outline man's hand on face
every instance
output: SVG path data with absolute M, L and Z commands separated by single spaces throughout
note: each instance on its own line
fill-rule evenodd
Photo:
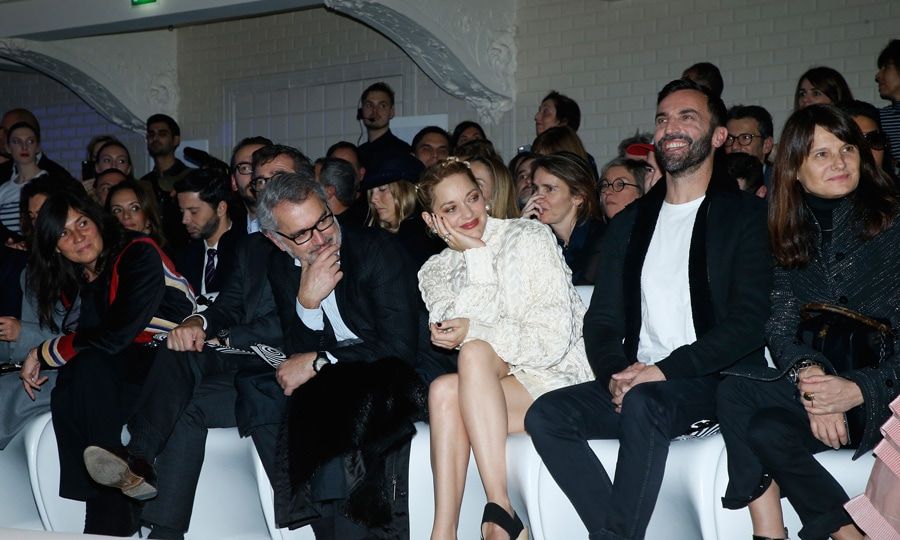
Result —
M 334 289 L 343 276 L 340 265 L 339 246 L 330 245 L 319 252 L 315 260 L 308 264 L 304 263 L 297 298 L 301 305 L 307 309 L 317 309 L 320 304 Z

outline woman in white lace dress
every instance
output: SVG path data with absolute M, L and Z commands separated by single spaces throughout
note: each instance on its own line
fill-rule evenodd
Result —
M 484 539 L 519 539 L 523 526 L 512 510 L 506 487 L 506 434 L 524 431 L 523 416 L 535 398 L 550 390 L 586 381 L 593 378 L 584 351 L 582 325 L 585 308 L 571 282 L 571 275 L 551 230 L 540 222 L 518 219 L 501 220 L 489 217 L 484 198 L 467 164 L 452 158 L 429 168 L 417 188 L 425 222 L 449 247 L 428 260 L 419 272 L 419 286 L 429 313 L 432 343 L 440 348 L 459 349 L 458 372 L 437 378 L 430 386 L 431 447 L 436 506 L 432 539 L 455 539 L 470 447 L 474 453 L 488 501 L 482 525 Z

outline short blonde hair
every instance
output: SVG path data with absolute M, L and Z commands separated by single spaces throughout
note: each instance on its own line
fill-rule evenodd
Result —
M 394 215 L 398 217 L 396 223 L 385 222 L 380 220 L 371 203 L 371 196 L 374 190 L 381 186 L 368 189 L 369 211 L 368 225 L 376 225 L 395 234 L 399 229 L 400 223 L 415 212 L 416 204 L 416 187 L 412 184 L 404 180 L 399 180 L 386 185 L 393 198 L 394 204 Z

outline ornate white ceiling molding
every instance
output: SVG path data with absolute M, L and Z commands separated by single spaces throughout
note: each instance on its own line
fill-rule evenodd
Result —
M 0 57 L 29 67 L 63 84 L 110 121 L 121 127 L 139 132 L 145 129 L 145 120 L 149 115 L 159 112 L 176 116 L 178 103 L 178 88 L 176 64 L 176 46 L 174 33 L 163 31 L 83 38 L 50 42 L 41 42 L 19 39 L 0 39 Z
M 395 43 L 437 84 L 449 93 L 464 100 L 474 106 L 484 123 L 497 123 L 502 115 L 512 107 L 516 89 L 515 82 L 517 47 L 515 39 L 515 0 L 455 0 L 451 2 L 443 0 L 325 0 L 326 6 L 357 20 L 379 31 Z

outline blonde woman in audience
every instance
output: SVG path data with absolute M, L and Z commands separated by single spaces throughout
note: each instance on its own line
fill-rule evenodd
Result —
M 470 450 L 473 450 L 487 498 L 481 533 L 488 540 L 524 539 L 527 535 L 508 498 L 506 472 L 506 434 L 524 431 L 523 416 L 533 400 L 547 391 L 591 379 L 582 338 L 583 305 L 571 281 L 571 276 L 550 229 L 535 221 L 494 219 L 488 215 L 486 200 L 467 163 L 451 158 L 427 169 L 417 191 L 424 221 L 446 243 L 447 249 L 428 260 L 419 272 L 419 287 L 429 313 L 432 344 L 445 349 L 459 349 L 458 372 L 441 376 L 431 384 L 429 398 L 431 445 L 436 507 L 431 540 L 455 539 Z
M 498 156 L 477 156 L 467 160 L 485 199 L 490 207 L 490 216 L 503 219 L 520 217 L 520 213 L 515 201 L 511 176 L 508 170 Z

